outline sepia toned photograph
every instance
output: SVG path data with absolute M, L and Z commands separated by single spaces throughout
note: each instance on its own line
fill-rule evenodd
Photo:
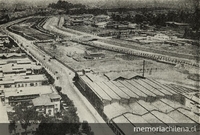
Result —
M 200 0 L 0 0 L 0 135 L 159 135 L 200 135 Z

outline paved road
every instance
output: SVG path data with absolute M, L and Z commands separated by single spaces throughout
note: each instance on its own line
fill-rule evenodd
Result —
M 49 18 L 44 26 L 44 29 L 56 32 L 66 36 L 70 36 L 72 39 L 75 38 L 83 38 L 83 35 L 98 39 L 99 43 L 103 45 L 105 43 L 112 45 L 114 46 L 112 47 L 122 47 L 135 50 L 136 51 L 140 51 L 144 53 L 150 53 L 156 55 L 166 56 L 167 57 L 174 58 L 182 60 L 189 60 L 194 62 L 192 63 L 196 63 L 196 59 L 200 57 L 188 54 L 179 53 L 171 52 L 163 50 L 159 50 L 154 48 L 148 48 L 136 45 L 131 45 L 124 43 L 120 42 L 122 41 L 108 39 L 104 37 L 101 37 L 88 33 L 75 30 L 63 27 L 58 27 L 59 18 L 57 17 L 52 17 L 50 18 Z
M 90 123 L 97 123 L 95 124 L 90 124 L 91 127 L 95 134 L 95 135 L 99 135 L 114 134 L 108 126 L 107 124 L 101 124 L 105 122 L 89 102 L 79 91 L 74 85 L 73 87 L 72 78 L 71 80 L 72 76 L 71 77 L 69 76 L 70 72 L 73 76 L 72 71 L 71 71 L 63 65 L 57 61 L 52 59 L 49 63 L 48 59 L 51 57 L 44 52 L 38 49 L 33 43 L 18 35 L 10 32 L 5 29 L 6 26 L 9 26 L 5 24 L 2 28 L 5 32 L 15 39 L 16 39 L 19 44 L 23 44 L 23 48 L 27 49 L 27 53 L 29 53 L 42 63 L 42 65 L 52 72 L 53 75 L 56 71 L 59 72 L 54 75 L 60 78 L 55 82 L 60 85 L 63 89 L 63 93 L 67 94 L 72 101 L 73 99 L 74 104 L 77 108 L 78 115 L 80 119 L 80 121 L 86 120 Z M 11 23 L 8 24 L 10 25 Z

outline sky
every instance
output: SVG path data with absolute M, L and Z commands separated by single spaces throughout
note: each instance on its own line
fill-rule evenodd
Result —
M 134 3 L 140 3 L 141 5 L 144 4 L 148 3 L 152 3 L 152 5 L 156 3 L 162 5 L 162 4 L 167 5 L 170 3 L 172 3 L 170 4 L 175 6 L 177 5 L 175 4 L 180 5 L 176 3 L 179 3 L 184 4 L 185 1 L 191 1 L 189 0 L 64 0 L 62 1 L 67 1 L 73 3 L 80 3 L 90 6 L 94 5 L 99 6 L 106 6 L 111 5 L 109 6 L 115 5 L 113 6 L 118 5 L 129 5 L 129 4 L 134 6 Z M 29 3 L 33 5 L 38 5 L 43 4 L 48 5 L 48 4 L 53 2 L 57 2 L 59 0 L 0 0 L 0 4 L 1 2 L 10 3 Z

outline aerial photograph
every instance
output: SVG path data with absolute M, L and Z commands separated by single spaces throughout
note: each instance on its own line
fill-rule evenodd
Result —
M 144 135 L 172 135 L 200 135 L 200 0 L 0 0 L 0 135 Z

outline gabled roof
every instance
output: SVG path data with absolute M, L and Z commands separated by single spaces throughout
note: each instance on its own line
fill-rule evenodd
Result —
M 129 80 L 135 77 L 139 77 L 143 78 L 143 77 L 139 75 L 134 73 L 135 72 L 121 72 L 119 73 L 114 72 L 103 74 L 110 80 L 117 80 L 121 78 L 122 80 L 122 78 L 125 79 Z

